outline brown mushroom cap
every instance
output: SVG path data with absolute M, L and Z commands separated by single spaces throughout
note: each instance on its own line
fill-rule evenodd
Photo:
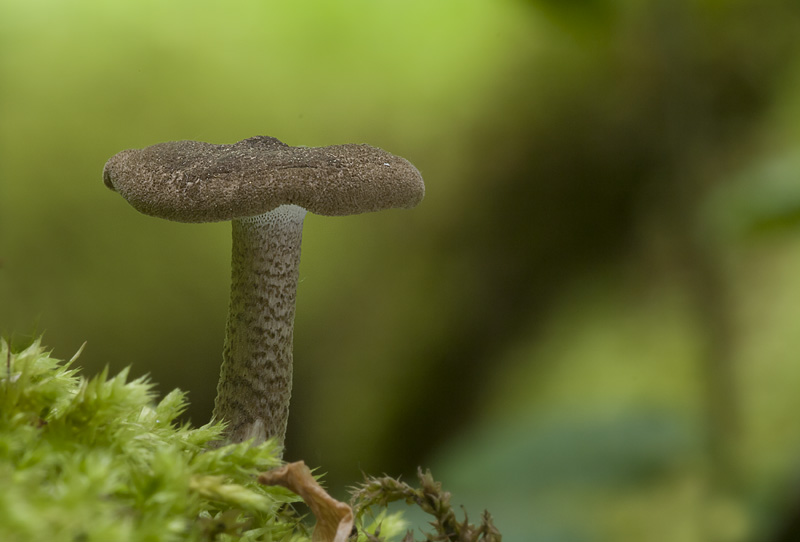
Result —
M 125 150 L 115 155 L 106 163 L 103 174 L 106 186 L 120 193 L 134 208 L 145 214 L 182 222 L 213 222 L 259 215 L 284 204 L 296 204 L 315 214 L 334 216 L 355 214 L 393 208 L 409 208 L 418 204 L 424 196 L 423 180 L 417 169 L 405 159 L 367 145 L 351 144 L 322 147 L 291 147 L 272 137 L 257 136 L 227 146 L 193 141 L 164 142 L 142 149 Z

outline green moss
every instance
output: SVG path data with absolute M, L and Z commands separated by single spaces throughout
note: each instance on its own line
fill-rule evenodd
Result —
M 251 447 L 246 444 L 214 447 L 223 427 L 215 422 L 196 429 L 174 422 L 187 405 L 185 395 L 176 389 L 157 403 L 152 384 L 144 378 L 128 381 L 126 370 L 110 378 L 107 371 L 87 381 L 70 365 L 51 358 L 38 341 L 18 353 L 11 352 L 6 341 L 0 341 L 0 539 L 8 542 L 37 540 L 102 541 L 305 540 L 307 532 L 286 504 L 298 499 L 282 488 L 260 486 L 254 476 L 281 463 L 272 444 Z
M 107 369 L 92 379 L 83 378 L 72 366 L 78 354 L 67 363 L 52 358 L 38 340 L 17 352 L 0 338 L 0 538 L 3 542 L 60 541 L 76 542 L 259 541 L 297 542 L 310 540 L 310 531 L 291 505 L 301 499 L 283 487 L 259 485 L 256 475 L 282 464 L 271 441 L 255 447 L 245 444 L 222 445 L 222 424 L 212 423 L 196 428 L 175 421 L 188 405 L 184 392 L 175 389 L 157 403 L 153 384 L 143 377 L 129 382 L 127 369 L 110 378 Z M 388 514 L 384 506 L 395 500 L 406 500 L 434 516 L 435 534 L 425 536 L 428 541 L 447 534 L 453 540 L 497 542 L 500 538 L 487 513 L 479 527 L 456 521 L 447 494 L 429 475 L 420 473 L 421 489 L 416 490 L 391 478 L 371 478 L 353 491 L 357 534 L 350 538 L 355 542 L 384 541 L 399 538 L 407 526 L 398 513 Z M 411 532 L 403 540 L 413 540 Z

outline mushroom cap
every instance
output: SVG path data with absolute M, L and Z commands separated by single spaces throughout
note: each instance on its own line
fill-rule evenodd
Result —
M 315 214 L 337 216 L 377 211 L 392 208 L 412 208 L 424 197 L 424 184 L 419 171 L 407 160 L 368 145 L 351 144 L 322 147 L 291 147 L 272 137 L 258 136 L 228 145 L 220 145 L 194 141 L 165 142 L 141 149 L 125 150 L 115 155 L 106 163 L 103 174 L 105 185 L 118 192 L 136 209 L 145 214 L 181 222 L 204 222 L 223 221 L 259 215 L 285 204 L 296 204 Z

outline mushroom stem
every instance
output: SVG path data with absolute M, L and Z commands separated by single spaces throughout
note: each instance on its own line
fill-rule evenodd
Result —
M 232 221 L 232 240 L 231 295 L 221 371 L 214 411 L 214 418 L 228 422 L 228 437 L 233 443 L 252 439 L 257 444 L 274 437 L 279 445 L 283 445 L 287 423 L 292 383 L 292 343 L 303 221 L 307 210 L 296 205 L 282 205 L 261 215 Z

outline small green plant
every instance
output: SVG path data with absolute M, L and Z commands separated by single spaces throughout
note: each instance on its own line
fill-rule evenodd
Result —
M 410 505 L 416 505 L 424 512 L 432 516 L 433 520 L 430 524 L 436 532 L 430 534 L 424 534 L 426 542 L 446 541 L 451 542 L 501 542 L 502 538 L 500 533 L 494 525 L 491 515 L 485 510 L 480 525 L 470 524 L 465 512 L 463 521 L 459 522 L 450 503 L 451 494 L 444 491 L 440 482 L 435 481 L 430 471 L 423 472 L 420 468 L 417 473 L 420 486 L 417 490 L 404 482 L 390 477 L 368 477 L 364 483 L 354 489 L 352 503 L 357 520 L 374 506 L 385 508 L 392 502 L 403 501 Z M 414 542 L 413 532 L 407 532 L 402 542 Z M 384 540 L 376 535 L 368 535 L 369 542 Z
M 6 542 L 43 540 L 80 542 L 103 541 L 218 541 L 307 540 L 307 532 L 288 504 L 299 499 L 285 488 L 260 486 L 255 475 L 280 464 L 275 446 L 268 442 L 257 447 L 246 444 L 214 446 L 224 427 L 214 422 L 196 429 L 175 423 L 176 417 L 187 407 L 186 395 L 176 389 L 156 404 L 153 386 L 146 378 L 127 381 L 128 370 L 109 378 L 107 370 L 92 379 L 82 378 L 72 366 L 76 358 L 66 364 L 51 358 L 38 341 L 14 354 L 5 340 L 0 342 L 0 538 Z

